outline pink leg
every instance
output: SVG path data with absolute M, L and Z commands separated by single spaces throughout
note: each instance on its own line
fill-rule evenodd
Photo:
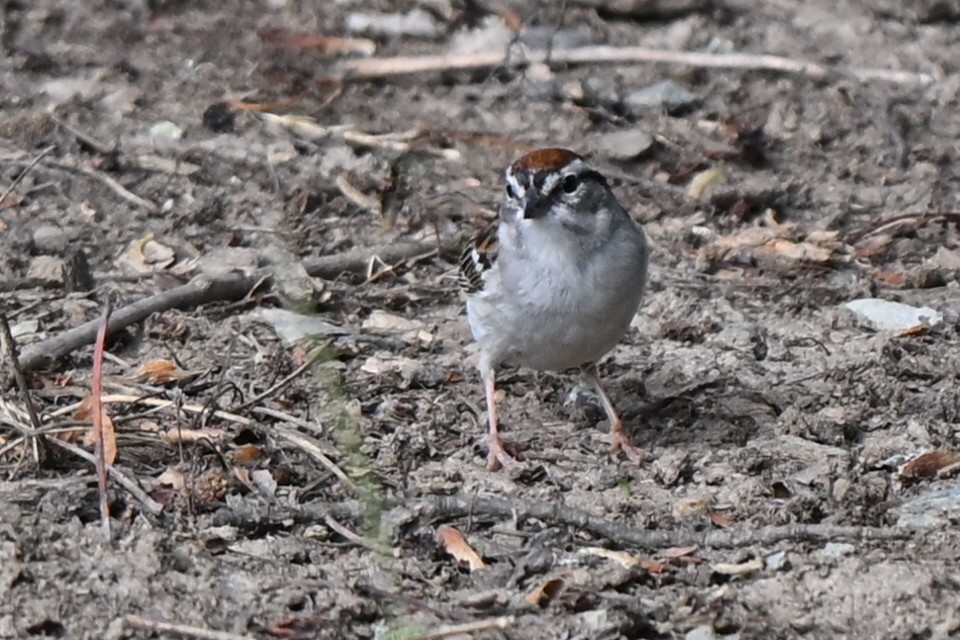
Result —
M 484 382 L 489 425 L 488 444 L 489 449 L 487 466 L 488 470 L 494 471 L 501 465 L 509 470 L 523 466 L 505 450 L 504 443 L 499 432 L 495 396 L 495 373 L 490 369 L 482 370 L 482 375 Z
M 647 456 L 647 452 L 641 448 L 634 446 L 631 442 L 611 400 L 604 390 L 595 366 L 591 365 L 583 369 L 584 376 L 600 397 L 607 417 L 611 425 L 610 432 L 610 452 L 615 456 L 621 449 L 633 463 L 641 464 Z

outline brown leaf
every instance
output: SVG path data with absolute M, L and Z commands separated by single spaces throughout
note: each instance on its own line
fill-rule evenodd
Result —
M 907 278 L 906 274 L 901 272 L 886 270 L 875 270 L 871 272 L 871 276 L 876 280 L 885 284 L 893 286 L 899 286 L 904 284 Z
M 734 520 L 732 516 L 721 511 L 710 511 L 707 516 L 715 526 L 722 528 L 730 527 Z
M 304 49 L 315 49 L 327 54 L 351 54 L 372 55 L 376 50 L 376 45 L 372 40 L 359 38 L 347 38 L 287 30 L 279 28 L 263 30 L 259 35 L 263 41 L 286 47 Z
M 646 572 L 653 574 L 659 574 L 669 570 L 669 565 L 653 560 L 641 560 L 639 564 Z
M 566 588 L 566 581 L 570 574 L 564 573 L 562 575 L 550 578 L 540 584 L 524 597 L 525 601 L 532 605 L 541 607 L 560 596 Z
M 263 455 L 260 448 L 251 444 L 247 444 L 241 446 L 233 452 L 233 459 L 236 464 L 245 465 L 260 459 Z
M 150 382 L 156 384 L 165 384 L 178 381 L 190 374 L 179 369 L 174 361 L 163 359 L 145 362 L 139 369 L 135 377 L 136 382 Z
M 0 210 L 19 206 L 23 202 L 23 198 L 14 193 L 9 193 L 0 201 Z M 7 227 L 4 221 L 0 220 L 0 232 L 3 232 Z
M 104 446 L 104 455 L 106 463 L 110 466 L 115 461 L 117 453 L 117 447 L 113 422 L 107 413 L 106 407 L 101 405 L 101 417 Z M 96 446 L 96 436 L 92 423 L 92 396 L 88 395 L 84 398 L 74 414 L 75 419 L 82 422 L 91 422 L 91 427 L 87 431 L 83 441 L 86 446 Z
M 437 541 L 442 544 L 446 551 L 458 561 L 467 564 L 471 572 L 485 567 L 483 560 L 472 548 L 466 541 L 461 532 L 454 527 L 446 525 L 441 525 L 437 531 Z
M 960 463 L 960 451 L 944 449 L 922 453 L 899 467 L 898 472 L 902 478 L 929 478 L 937 476 L 942 470 Z

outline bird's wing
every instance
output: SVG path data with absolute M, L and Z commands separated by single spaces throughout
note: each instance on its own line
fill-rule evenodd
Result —
M 497 239 L 497 225 L 492 225 L 485 230 L 479 233 L 464 249 L 460 257 L 458 282 L 462 291 L 469 295 L 475 294 L 483 290 L 484 284 L 489 271 L 494 267 L 497 258 L 499 247 Z

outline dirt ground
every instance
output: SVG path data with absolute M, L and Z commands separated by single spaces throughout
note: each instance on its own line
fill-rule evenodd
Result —
M 958 435 L 960 431 L 960 245 L 957 183 L 959 13 L 949 3 L 810 0 L 675 2 L 574 0 L 559 3 L 351 0 L 339 2 L 75 2 L 3 2 L 0 83 L 0 298 L 24 360 L 31 347 L 100 316 L 108 299 L 116 310 L 201 277 L 235 278 L 244 287 L 209 304 L 185 303 L 110 333 L 102 384 L 116 433 L 116 468 L 144 493 L 110 482 L 113 544 L 102 539 L 95 468 L 63 443 L 87 450 L 93 351 L 90 341 L 27 371 L 30 395 L 51 443 L 37 445 L 6 354 L 0 432 L 0 638 L 867 638 L 944 638 L 960 636 Z M 607 454 L 602 412 L 571 375 L 513 370 L 502 374 L 503 431 L 526 463 L 521 474 L 485 470 L 483 395 L 456 285 L 456 246 L 494 220 L 503 167 L 527 148 L 564 145 L 590 156 L 645 227 L 653 247 L 649 292 L 629 334 L 600 369 L 633 437 L 652 454 L 642 466 Z M 655 64 L 533 64 L 342 80 L 357 59 L 477 51 L 540 52 L 552 40 L 553 51 L 593 45 L 778 56 L 836 66 L 829 74 Z M 872 296 L 937 310 L 943 321 L 879 331 L 843 305 Z M 669 79 L 673 92 L 665 104 L 639 90 Z M 863 68 L 901 70 L 908 78 L 864 77 Z M 485 566 L 456 546 L 458 530 Z

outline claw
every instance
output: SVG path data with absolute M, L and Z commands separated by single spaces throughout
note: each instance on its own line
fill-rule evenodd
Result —
M 611 444 L 610 449 L 610 453 L 615 456 L 618 452 L 622 450 L 629 460 L 638 465 L 643 463 L 648 455 L 647 451 L 632 444 L 621 422 L 618 421 L 613 424 L 610 433 Z
M 520 469 L 523 465 L 506 451 L 503 441 L 498 434 L 492 434 L 489 438 L 489 450 L 487 464 L 487 470 L 494 471 L 503 466 L 507 471 Z

